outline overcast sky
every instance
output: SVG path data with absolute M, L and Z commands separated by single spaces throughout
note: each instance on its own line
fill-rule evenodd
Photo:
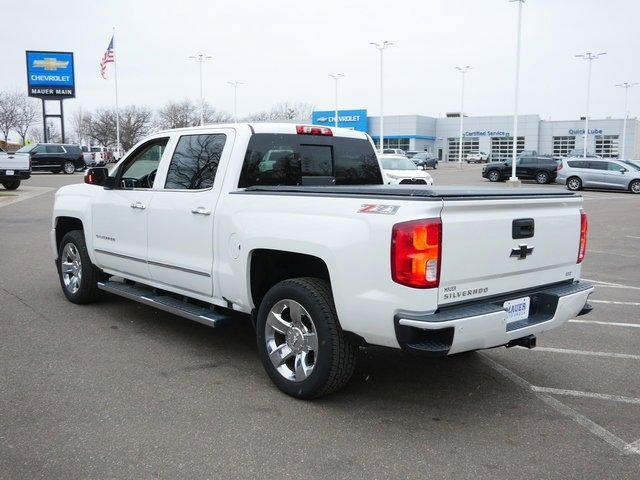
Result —
M 114 81 L 100 78 L 98 65 L 115 25 L 121 105 L 137 103 L 156 107 L 168 101 L 199 97 L 197 65 L 187 57 L 203 51 L 214 58 L 205 65 L 205 97 L 218 109 L 233 110 L 232 88 L 225 82 L 235 80 L 246 82 L 239 92 L 239 115 L 267 108 L 279 101 L 302 101 L 314 104 L 317 109 L 333 109 L 333 82 L 327 74 L 340 71 L 347 76 L 340 84 L 340 105 L 344 108 L 367 108 L 370 115 L 378 115 L 379 57 L 370 41 L 390 40 L 396 44 L 385 53 L 385 113 L 439 115 L 460 109 L 460 75 L 453 67 L 470 64 L 473 68 L 467 75 L 465 110 L 470 115 L 511 114 L 513 99 L 517 5 L 506 0 L 387 0 L 239 1 L 193 0 L 59 1 L 6 0 L 2 6 L 0 89 L 26 90 L 25 49 L 75 52 L 77 99 L 65 101 L 66 110 L 112 105 Z M 565 119 L 580 117 L 585 111 L 587 64 L 573 56 L 586 51 L 609 53 L 593 63 L 591 117 L 623 116 L 623 89 L 613 87 L 616 83 L 640 81 L 640 3 L 636 0 L 529 0 L 524 4 L 520 112 L 541 114 L 542 118 Z M 640 109 L 640 87 L 631 95 L 630 112 L 635 117 Z

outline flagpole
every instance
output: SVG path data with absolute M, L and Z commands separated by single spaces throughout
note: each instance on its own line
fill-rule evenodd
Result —
M 115 51 L 115 27 L 113 27 L 113 38 L 112 36 L 114 42 L 113 46 L 114 52 L 114 63 L 115 97 L 116 123 L 116 144 L 117 142 L 116 151 L 119 158 L 121 156 L 120 147 L 120 126 L 119 117 L 118 94 L 118 87 L 117 64 L 117 55 Z

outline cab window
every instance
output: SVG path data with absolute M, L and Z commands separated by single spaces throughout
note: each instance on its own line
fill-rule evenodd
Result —
M 58 145 L 46 145 L 46 153 L 65 153 L 64 148 Z
M 207 134 L 205 135 L 189 135 L 180 137 L 170 163 L 165 184 L 165 189 L 179 189 L 192 190 L 212 188 L 226 139 L 226 134 Z
M 138 147 L 124 163 L 120 168 L 118 179 L 119 188 L 131 189 L 132 188 L 152 188 L 156 173 L 160 160 L 168 142 L 168 137 L 152 140 Z

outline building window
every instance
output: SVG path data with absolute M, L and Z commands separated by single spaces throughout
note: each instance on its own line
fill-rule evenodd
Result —
M 617 135 L 595 135 L 595 154 L 600 156 L 604 158 L 618 158 L 619 136 Z
M 405 151 L 410 150 L 410 138 L 384 138 L 384 149 L 401 149 Z M 379 148 L 379 139 L 374 139 L 375 148 Z
M 513 154 L 513 137 L 491 137 L 491 161 L 505 161 L 511 159 Z M 524 141 L 525 137 L 518 136 L 517 139 L 516 153 L 518 154 L 524 150 Z
M 575 136 L 553 136 L 553 155 L 556 156 L 566 157 L 571 151 L 575 149 Z
M 464 137 L 462 143 L 462 160 L 466 159 L 467 155 L 471 153 L 479 153 L 479 137 Z M 459 158 L 459 138 L 448 138 L 448 147 L 449 161 L 457 161 Z

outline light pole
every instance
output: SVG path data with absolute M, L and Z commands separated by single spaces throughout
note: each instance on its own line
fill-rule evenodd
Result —
M 518 114 L 519 92 L 519 81 L 520 63 L 521 41 L 522 13 L 522 7 L 525 0 L 508 0 L 511 2 L 518 1 L 518 7 L 517 33 L 516 52 L 516 68 L 515 77 L 514 100 L 514 108 L 513 129 L 512 138 L 513 136 L 512 153 L 512 169 L 511 176 L 507 184 L 511 186 L 519 186 L 520 184 L 516 174 L 517 147 L 518 131 Z
M 575 55 L 576 58 L 580 58 L 588 61 L 588 75 L 587 88 L 586 111 L 585 120 L 584 139 L 583 158 L 587 158 L 587 145 L 588 131 L 589 115 L 590 95 L 591 81 L 592 61 L 599 58 L 601 56 L 606 54 L 606 52 L 595 53 L 587 52 L 584 54 L 579 54 Z
M 633 83 L 625 82 L 621 84 L 616 84 L 617 87 L 621 87 L 625 89 L 625 95 L 624 110 L 625 114 L 623 124 L 622 149 L 620 158 L 624 160 L 625 158 L 626 133 L 627 123 L 629 113 L 628 110 L 628 103 L 629 89 L 638 85 L 638 83 Z
M 200 95 L 200 124 L 202 127 L 203 123 L 204 117 L 204 107 L 203 84 L 203 80 L 202 69 L 203 63 L 212 58 L 213 57 L 203 54 L 199 54 L 195 56 L 189 56 L 189 58 L 195 60 L 199 65 L 199 73 Z
M 234 99 L 233 108 L 234 122 L 238 123 L 237 110 L 237 94 L 238 86 L 245 84 L 243 82 L 235 81 L 231 82 L 231 81 L 226 82 L 230 85 L 234 87 Z
M 335 107 L 334 124 L 335 127 L 338 127 L 338 82 L 340 79 L 345 77 L 345 75 L 341 73 L 334 74 L 328 74 L 334 81 L 334 103 Z
M 386 40 L 380 43 L 372 42 L 369 43 L 379 50 L 380 54 L 380 101 L 379 138 L 379 152 L 382 154 L 384 146 L 384 136 L 383 103 L 383 70 L 384 50 L 388 47 L 394 45 L 392 42 Z
M 462 77 L 461 99 L 460 116 L 459 134 L 458 157 L 458 164 L 461 169 L 462 162 L 462 153 L 463 131 L 464 105 L 465 79 L 467 71 L 473 67 L 467 66 L 462 67 L 458 66 L 454 68 L 461 73 Z

